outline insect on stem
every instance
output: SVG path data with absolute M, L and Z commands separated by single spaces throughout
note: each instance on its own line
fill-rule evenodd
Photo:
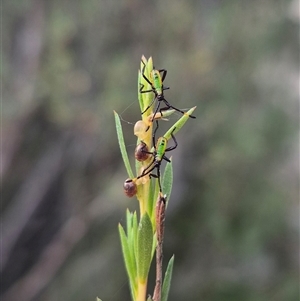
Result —
M 149 93 L 154 92 L 154 98 L 150 104 L 146 108 L 142 113 L 143 114 L 150 109 L 154 102 L 156 102 L 156 105 L 152 119 L 152 123 L 155 118 L 156 114 L 158 113 L 162 114 L 162 112 L 168 110 L 173 109 L 182 114 L 187 114 L 182 110 L 177 108 L 170 104 L 166 99 L 164 95 L 164 91 L 169 89 L 169 87 L 164 87 L 163 83 L 165 78 L 167 74 L 167 69 L 160 69 L 158 70 L 154 68 L 150 71 L 150 76 L 148 79 L 145 74 L 146 67 L 146 63 L 142 60 L 143 67 L 141 71 L 141 74 L 144 80 L 149 84 L 151 88 L 149 90 L 145 90 L 145 85 L 140 82 L 140 86 L 139 93 Z M 195 116 L 189 115 L 190 118 L 196 118 Z M 161 108 L 161 104 L 163 104 L 166 106 Z M 148 131 L 149 127 L 145 130 Z

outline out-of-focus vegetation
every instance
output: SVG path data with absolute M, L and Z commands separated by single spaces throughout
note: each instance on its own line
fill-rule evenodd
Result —
M 299 297 L 299 283 L 298 124 L 299 74 L 297 34 L 299 26 L 299 9 L 297 1 L 170 1 L 103 1 L 99 0 L 53 1 L 38 0 L 26 1 L 11 0 L 2 3 L 2 166 L 2 263 L 1 294 L 3 301 L 56 300 L 93 300 L 98 295 L 103 301 L 129 300 L 129 290 L 120 248 L 117 227 L 119 221 L 124 224 L 125 208 L 136 209 L 137 202 L 123 196 L 122 185 L 126 177 L 117 142 L 112 111 L 116 110 L 126 121 L 134 122 L 141 118 L 137 102 L 137 72 L 141 55 L 153 56 L 157 68 L 167 68 L 166 85 L 172 88 L 165 95 L 176 107 L 185 108 L 197 105 L 196 118 L 178 136 L 179 146 L 174 153 L 174 186 L 166 218 L 165 249 L 166 258 L 176 253 L 170 300 L 236 301 L 295 300 Z M 134 151 L 135 139 L 132 134 L 133 124 L 123 123 L 129 153 Z

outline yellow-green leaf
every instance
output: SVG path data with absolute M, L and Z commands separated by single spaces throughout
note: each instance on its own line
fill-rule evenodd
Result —
M 169 261 L 165 274 L 162 287 L 162 292 L 161 301 L 166 301 L 168 300 L 168 296 L 170 288 L 171 281 L 173 269 L 174 259 L 174 254 Z
M 119 115 L 114 111 L 115 120 L 116 126 L 117 135 L 122 157 L 129 177 L 133 180 L 134 176 L 131 167 L 128 157 L 124 140 L 122 128 Z

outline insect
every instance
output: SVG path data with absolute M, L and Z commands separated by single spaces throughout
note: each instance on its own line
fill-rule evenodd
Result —
M 142 75 L 146 82 L 151 86 L 151 90 L 143 90 L 145 86 L 146 85 L 140 84 L 140 93 L 146 93 L 153 92 L 155 95 L 155 97 L 151 103 L 142 113 L 143 114 L 150 108 L 155 100 L 157 100 L 157 103 L 152 120 L 152 123 L 155 117 L 155 115 L 159 112 L 163 115 L 162 111 L 167 111 L 165 110 L 173 109 L 181 113 L 182 114 L 186 114 L 185 112 L 173 106 L 165 99 L 164 94 L 164 90 L 170 89 L 168 88 L 170 87 L 165 87 L 163 86 L 163 82 L 167 74 L 167 70 L 163 69 L 158 69 L 160 70 L 153 69 L 150 74 L 150 79 L 148 79 L 145 75 L 145 70 L 146 66 L 145 62 L 142 61 L 142 62 L 144 66 L 142 71 Z M 160 107 L 162 101 L 165 105 L 165 107 L 161 108 Z M 195 116 L 189 115 L 190 118 L 196 118 Z
M 145 152 L 152 155 L 153 157 L 152 161 L 143 171 L 136 179 L 139 179 L 147 175 L 151 177 L 158 178 L 159 187 L 161 193 L 162 191 L 160 180 L 160 167 L 163 160 L 168 161 L 166 162 L 171 162 L 170 159 L 164 154 L 167 152 L 175 149 L 178 145 L 176 139 L 173 134 L 173 133 L 176 128 L 175 127 L 171 133 L 172 140 L 174 141 L 174 145 L 169 147 L 167 147 L 168 141 L 165 137 L 159 137 L 155 146 L 155 133 L 157 129 L 155 131 L 153 135 L 153 140 L 154 150 L 153 152 L 143 151 Z M 157 172 L 155 175 L 151 172 L 156 168 Z

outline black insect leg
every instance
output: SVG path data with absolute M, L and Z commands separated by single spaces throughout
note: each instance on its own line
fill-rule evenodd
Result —
M 155 118 L 156 113 L 158 112 L 160 102 L 159 104 L 159 101 L 155 110 L 155 114 L 154 112 L 152 119 L 151 120 L 152 124 Z M 150 107 L 152 105 L 156 98 L 154 98 L 154 99 L 151 103 L 146 109 L 146 110 L 143 111 L 142 114 L 146 112 Z M 156 129 L 158 126 L 158 122 L 156 119 L 156 127 L 157 125 Z M 146 132 L 149 130 L 150 126 L 148 126 L 146 130 Z
M 178 144 L 176 139 L 174 135 L 173 134 L 174 130 L 175 132 L 176 127 L 175 126 L 171 133 L 171 136 L 173 140 L 175 145 L 167 148 L 165 151 L 165 152 L 173 150 L 177 148 Z
M 160 178 L 160 164 L 157 168 L 157 173 L 158 181 L 160 192 L 162 192 L 162 190 Z
M 144 84 L 140 83 L 140 87 L 139 92 L 141 93 L 145 93 L 154 92 L 155 94 L 155 90 L 153 89 L 148 90 L 144 90 L 142 89 L 146 86 Z
M 136 178 L 139 179 L 147 175 L 151 174 L 151 173 L 154 169 L 158 167 L 156 163 L 153 164 L 152 162 L 146 169 L 144 169 L 141 175 Z M 149 170 L 147 170 L 148 168 Z M 149 168 L 150 166 L 150 169 Z
M 162 192 L 162 190 L 160 178 L 160 166 L 161 165 L 157 166 L 157 175 L 153 174 L 150 174 L 150 178 L 153 177 L 158 179 L 158 181 L 160 192 Z
M 160 71 L 158 72 L 162 74 L 161 77 L 162 82 L 163 82 L 167 74 L 167 70 L 165 69 L 161 69 L 157 70 Z
M 156 121 L 156 127 L 154 131 L 153 132 L 152 138 L 152 142 L 154 149 L 156 146 L 156 138 L 155 140 L 156 133 L 159 127 L 159 124 L 157 120 Z
M 164 98 L 162 100 L 165 104 L 167 106 L 162 108 L 158 111 L 162 114 L 163 114 L 162 111 L 167 111 L 165 110 L 173 109 L 179 112 L 184 115 L 186 114 L 186 112 L 177 108 L 173 106 Z M 196 118 L 195 116 L 191 115 L 188 116 L 191 118 Z

